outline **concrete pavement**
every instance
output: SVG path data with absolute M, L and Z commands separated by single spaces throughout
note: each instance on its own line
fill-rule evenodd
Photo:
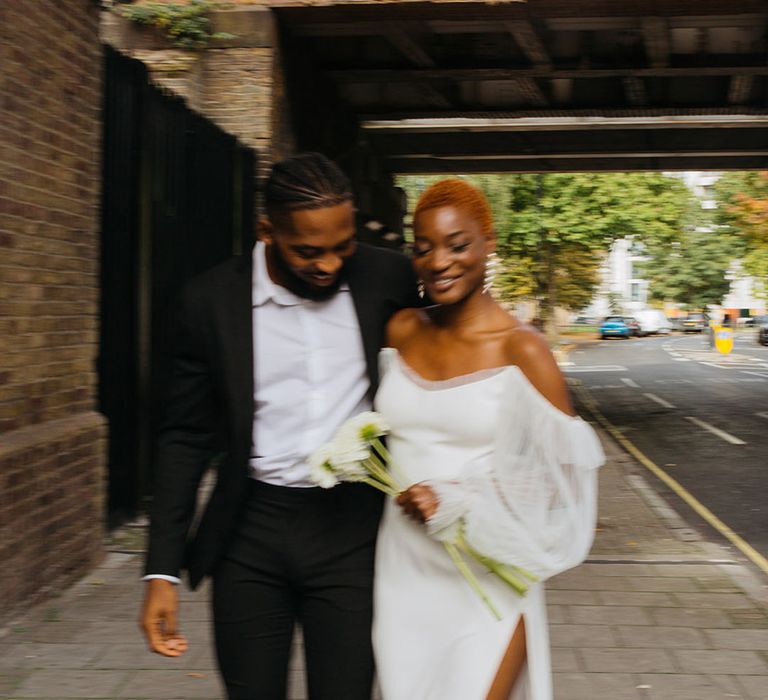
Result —
M 732 550 L 704 540 L 656 496 L 639 466 L 607 439 L 603 439 L 609 460 L 601 472 L 600 516 L 595 545 L 587 563 L 548 582 L 556 700 L 661 700 L 768 699 L 768 581 Z M 21 615 L 0 633 L 0 697 L 54 700 L 67 698 L 212 699 L 223 698 L 210 648 L 207 591 L 182 593 L 182 628 L 192 642 L 190 652 L 180 659 L 164 659 L 146 651 L 136 625 L 140 598 L 141 528 L 117 532 L 103 565 L 61 595 Z M 298 643 L 291 672 L 290 700 L 306 698 Z

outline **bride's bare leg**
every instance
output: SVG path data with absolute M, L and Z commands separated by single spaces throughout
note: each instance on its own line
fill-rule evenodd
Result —
M 516 681 L 526 661 L 526 636 L 524 619 L 522 614 L 511 639 L 488 694 L 486 700 L 508 700 L 514 687 Z

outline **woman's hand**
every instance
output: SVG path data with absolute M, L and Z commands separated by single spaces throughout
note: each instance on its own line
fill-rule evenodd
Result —
M 423 483 L 419 483 L 412 486 L 403 492 L 397 497 L 396 502 L 404 511 L 406 514 L 419 522 L 424 523 L 435 514 L 439 505 L 439 500 L 433 489 L 429 486 Z

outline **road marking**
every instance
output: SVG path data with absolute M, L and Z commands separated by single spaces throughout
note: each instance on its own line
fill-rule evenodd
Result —
M 765 359 L 738 353 L 727 355 L 721 355 L 712 347 L 691 347 L 684 344 L 687 338 L 683 337 L 674 340 L 661 346 L 673 361 L 692 361 L 721 370 L 746 369 L 759 369 L 768 368 Z M 739 347 L 740 352 L 748 349 Z M 745 339 L 738 339 L 745 345 Z
M 755 415 L 762 418 L 768 419 L 768 412 L 759 412 L 755 414 Z
M 672 404 L 652 393 L 644 393 L 643 395 L 648 398 L 656 402 L 662 406 L 666 408 L 673 409 L 677 407 Z
M 630 378 L 621 378 L 621 381 L 628 386 L 632 387 L 633 388 L 642 388 L 635 381 Z
M 591 366 L 569 367 L 564 370 L 569 373 L 578 372 L 620 372 L 618 371 L 626 372 L 628 368 L 618 365 L 604 365 L 600 366 Z
M 697 499 L 678 482 L 643 453 L 612 424 L 600 411 L 595 400 L 591 397 L 583 385 L 577 385 L 573 388 L 580 394 L 584 403 L 592 413 L 598 423 L 602 425 L 616 441 L 620 444 L 646 468 L 664 483 L 710 525 L 731 542 L 766 575 L 768 575 L 768 560 L 737 534 Z
M 685 418 L 702 428 L 728 442 L 735 445 L 740 445 L 747 444 L 746 442 L 729 434 L 710 424 L 697 418 L 689 416 L 686 416 Z

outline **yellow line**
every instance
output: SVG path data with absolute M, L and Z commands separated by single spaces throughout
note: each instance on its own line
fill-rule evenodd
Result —
M 618 442 L 644 466 L 663 482 L 709 524 L 732 543 L 751 561 L 768 576 L 768 560 L 764 557 L 730 528 L 679 483 L 643 453 L 614 426 L 602 413 L 598 408 L 595 401 L 582 385 L 572 383 L 573 388 L 580 394 L 583 402 L 593 414 L 595 418 L 611 435 Z

